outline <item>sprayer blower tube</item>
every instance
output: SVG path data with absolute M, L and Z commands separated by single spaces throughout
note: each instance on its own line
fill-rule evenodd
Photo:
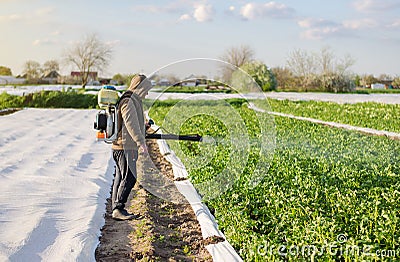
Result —
M 167 134 L 146 134 L 146 139 L 156 139 L 175 140 L 179 140 L 194 141 L 201 142 L 202 140 L 202 136 L 198 135 L 199 134 L 189 135 L 185 135 Z

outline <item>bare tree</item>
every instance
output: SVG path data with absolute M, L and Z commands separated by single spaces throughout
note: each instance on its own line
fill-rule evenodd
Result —
M 315 57 L 311 55 L 309 55 L 306 51 L 299 49 L 295 49 L 290 55 L 290 56 L 287 61 L 287 63 L 289 67 L 296 76 L 306 77 L 308 75 L 314 74 L 316 69 Z
M 337 74 L 342 75 L 342 76 L 346 74 L 349 68 L 355 64 L 355 59 L 353 58 L 348 54 L 341 59 L 339 61 L 336 65 L 336 70 L 335 70 Z
M 394 77 L 388 74 L 380 74 L 378 78 L 376 78 L 380 81 L 389 81 L 394 79 Z
M 353 58 L 349 55 L 344 56 L 342 59 L 337 59 L 329 47 L 326 47 L 321 49 L 320 53 L 311 54 L 303 50 L 298 49 L 293 51 L 290 55 L 287 61 L 289 68 L 293 73 L 293 74 L 299 78 L 301 87 L 306 90 L 309 88 L 319 88 L 323 87 L 327 90 L 339 90 L 338 87 L 348 89 L 350 90 L 352 85 L 349 80 L 348 70 L 355 62 Z M 344 89 L 339 91 L 345 91 Z
M 228 81 L 231 77 L 231 76 L 234 70 L 235 72 L 235 67 L 240 67 L 246 63 L 254 60 L 254 52 L 252 48 L 246 45 L 242 45 L 238 47 L 232 47 L 225 51 L 225 53 L 219 58 L 222 60 L 234 66 L 227 65 L 222 68 L 222 76 L 223 80 Z
M 28 80 L 34 79 L 38 79 L 40 77 L 42 70 L 39 62 L 31 60 L 29 60 L 24 63 L 23 73 L 27 75 L 26 76 Z
M 102 70 L 107 67 L 111 58 L 112 52 L 112 47 L 100 41 L 96 34 L 93 34 L 86 36 L 84 40 L 74 45 L 70 50 L 66 52 L 65 57 L 66 63 L 71 64 L 75 66 L 79 69 L 81 79 L 82 87 L 85 87 L 88 81 L 89 75 L 92 70 Z
M 52 71 L 58 71 L 60 70 L 59 63 L 55 60 L 48 60 L 50 61 L 46 61 L 43 65 L 43 70 L 45 74 L 46 74 Z
M 302 88 L 306 88 L 309 83 L 312 79 L 313 75 L 315 74 L 316 68 L 315 56 L 308 54 L 305 50 L 295 49 L 290 55 L 287 61 L 288 66 L 295 76 L 299 77 L 301 81 Z
M 323 48 L 322 48 L 319 57 L 317 54 L 316 58 L 320 67 L 320 70 L 323 75 L 327 75 L 332 73 L 334 71 L 335 63 L 335 58 L 333 53 L 330 49 L 329 47 L 325 47 Z

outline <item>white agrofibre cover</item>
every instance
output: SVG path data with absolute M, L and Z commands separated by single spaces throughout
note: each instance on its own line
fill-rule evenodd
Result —
M 112 181 L 113 165 L 110 146 L 95 141 L 95 131 L 92 126 L 97 110 L 51 109 L 26 109 L 0 118 L 0 261 L 95 261 L 94 254 L 99 241 L 100 230 L 104 223 L 105 205 Z

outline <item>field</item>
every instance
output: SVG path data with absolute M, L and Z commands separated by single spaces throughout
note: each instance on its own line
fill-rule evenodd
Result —
M 190 178 L 217 219 L 219 226 L 244 261 L 391 261 L 400 257 L 400 180 L 399 141 L 325 126 L 250 110 L 246 100 L 236 98 L 227 100 L 197 101 L 175 95 L 180 100 L 168 100 L 151 105 L 151 100 L 146 101 L 147 106 L 151 106 L 150 114 L 166 132 L 187 134 L 198 133 L 204 137 L 204 143 L 181 142 L 168 142 L 189 170 Z M 2 211 L 0 259 L 53 260 L 60 257 L 93 259 L 93 248 L 97 243 L 103 215 L 103 198 L 107 196 L 112 178 L 108 147 L 94 142 L 92 124 L 96 110 L 40 109 L 29 108 L 8 116 L 2 116 L 1 164 Z M 269 104 L 262 100 L 251 101 L 259 108 L 272 111 L 400 133 L 399 104 L 363 103 L 345 104 L 311 101 L 294 101 L 269 99 Z M 96 106 L 95 96 L 87 96 L 74 91 L 57 93 L 43 91 L 21 97 L 11 97 L 4 93 L 0 97 L 1 107 L 60 107 L 79 104 Z M 335 101 L 350 98 L 339 94 L 318 94 L 304 94 L 303 99 L 317 98 Z M 271 94 L 281 99 L 293 95 L 289 93 Z M 229 98 L 233 94 L 218 94 L 218 98 Z M 384 98 L 382 96 L 368 95 L 368 99 Z M 352 95 L 353 101 L 367 97 Z M 396 101 L 397 96 L 391 96 L 391 102 Z
M 335 261 L 339 260 L 352 261 L 391 259 L 400 255 L 400 178 L 400 142 L 382 137 L 369 136 L 354 132 L 322 126 L 307 122 L 281 117 L 272 118 L 266 113 L 256 113 L 240 100 L 230 100 L 229 103 L 200 101 L 187 103 L 162 102 L 151 108 L 150 115 L 165 128 L 183 133 L 197 133 L 212 139 L 211 147 L 208 143 L 195 145 L 182 142 L 170 143 L 173 150 L 179 155 L 189 172 L 192 181 L 214 212 L 220 227 L 231 243 L 245 261 L 287 261 L 312 260 Z M 318 102 L 293 102 L 272 100 L 272 110 L 357 125 L 398 132 L 398 105 L 392 106 L 370 103 L 350 105 L 340 105 Z M 242 121 L 245 128 L 236 125 L 229 110 L 234 110 Z M 241 132 L 244 141 L 239 139 Z
M 109 207 L 107 199 L 110 195 L 110 188 L 113 182 L 114 163 L 109 145 L 96 141 L 92 122 L 98 110 L 28 108 L 9 114 L 0 116 L 0 191 L 0 261 L 128 261 L 159 261 L 160 257 L 180 261 L 192 261 L 191 257 L 204 258 L 200 261 L 209 261 L 207 251 L 202 243 L 201 230 L 190 206 L 186 205 L 175 205 L 154 196 L 137 186 L 131 193 L 132 200 L 127 207 L 130 212 L 141 215 L 142 218 L 129 222 L 111 220 Z M 157 156 L 157 148 L 150 146 L 151 154 L 158 169 L 166 172 L 168 165 L 161 162 L 161 155 Z
M 400 104 L 384 104 L 369 102 L 350 104 L 340 104 L 331 102 L 305 101 L 294 101 L 284 100 L 282 101 L 270 99 L 269 102 L 274 111 L 291 114 L 298 116 L 309 117 L 327 121 L 335 122 L 357 126 L 400 133 L 400 119 L 399 115 L 400 111 Z

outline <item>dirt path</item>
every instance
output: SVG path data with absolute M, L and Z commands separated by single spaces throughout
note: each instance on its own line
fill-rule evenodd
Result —
M 97 248 L 95 253 L 96 261 L 213 261 L 207 250 L 205 249 L 200 227 L 192 209 L 189 204 L 176 204 L 165 201 L 148 193 L 144 188 L 136 184 L 131 193 L 128 203 L 130 204 L 129 211 L 135 214 L 140 214 L 141 218 L 130 221 L 116 221 L 111 218 L 110 199 L 108 199 L 107 210 L 105 217 L 105 224 L 101 231 L 100 244 Z M 160 155 L 156 141 L 149 140 L 148 143 L 150 156 L 157 167 L 162 173 L 169 177 L 173 177 L 172 168 L 168 162 Z M 175 196 L 182 199 L 184 196 Z

